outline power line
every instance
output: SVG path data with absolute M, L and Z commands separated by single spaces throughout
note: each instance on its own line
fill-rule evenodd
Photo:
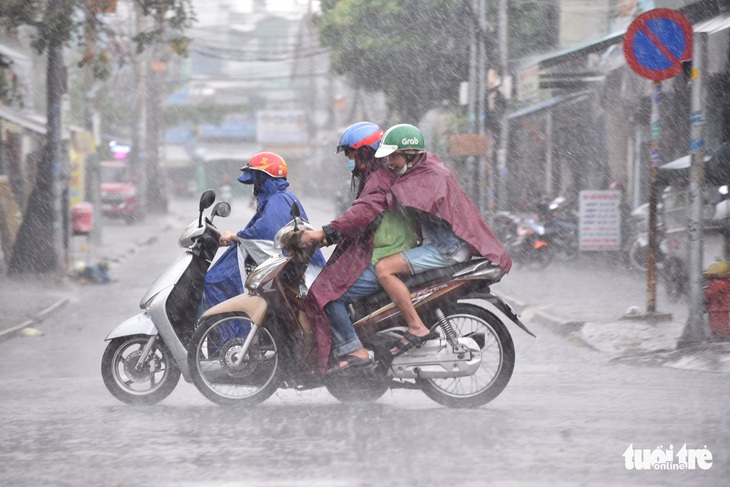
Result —
M 256 61 L 267 62 L 277 62 L 295 59 L 314 57 L 330 53 L 330 49 L 322 49 L 315 51 L 306 52 L 295 55 L 295 52 L 287 51 L 291 54 L 285 55 L 279 55 L 267 56 L 265 52 L 259 55 L 253 55 L 245 57 L 229 55 L 218 53 L 209 52 L 201 49 L 191 48 L 190 51 L 197 53 L 203 56 L 218 59 L 231 61 L 246 62 Z

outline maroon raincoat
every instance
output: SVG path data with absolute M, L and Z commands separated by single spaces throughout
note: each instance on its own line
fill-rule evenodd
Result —
M 314 332 L 318 347 L 317 366 L 320 372 L 325 372 L 330 353 L 332 338 L 329 320 L 323 310 L 326 304 L 339 298 L 349 289 L 370 263 L 372 257 L 374 228 L 370 225 L 382 213 L 387 209 L 391 185 L 396 175 L 383 166 L 377 165 L 372 172 L 364 177 L 364 184 L 361 183 L 357 198 L 349 209 L 329 224 L 343 237 L 324 268 L 315 280 L 309 290 L 306 308 L 308 318 Z
M 471 246 L 473 252 L 500 266 L 506 274 L 510 269 L 512 262 L 508 253 L 454 177 L 445 167 L 439 157 L 434 154 L 428 153 L 409 170 L 395 181 L 391 188 L 392 195 L 400 205 L 426 212 L 448 222 L 456 235 Z

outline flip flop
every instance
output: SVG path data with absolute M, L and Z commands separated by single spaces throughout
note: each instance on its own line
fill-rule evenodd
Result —
M 364 359 L 354 355 L 350 355 L 350 354 L 337 358 L 337 364 L 328 370 L 325 375 L 339 374 L 351 368 L 357 368 L 371 366 L 374 362 L 374 353 L 368 349 L 368 358 Z M 343 367 L 339 364 L 343 361 L 347 363 Z
M 397 357 L 405 353 L 415 347 L 420 348 L 427 340 L 438 338 L 439 334 L 432 330 L 429 334 L 420 337 L 408 332 L 404 333 L 402 339 L 406 339 L 406 344 L 399 340 L 395 347 L 398 350 L 390 355 L 394 358 Z

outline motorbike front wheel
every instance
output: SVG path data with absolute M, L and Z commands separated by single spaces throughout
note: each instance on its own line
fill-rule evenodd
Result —
M 150 340 L 150 336 L 144 335 L 134 335 L 115 338 L 110 341 L 103 354 L 101 364 L 101 371 L 104 384 L 113 396 L 124 403 L 134 405 L 145 405 L 154 404 L 166 398 L 175 388 L 179 380 L 181 373 L 174 360 L 171 353 L 160 339 L 158 338 L 145 363 L 142 368 L 137 367 L 138 361 L 146 344 Z
M 462 303 L 458 303 L 449 309 L 443 311 L 458 336 L 472 337 L 481 349 L 481 363 L 475 374 L 469 376 L 444 379 L 426 379 L 421 381 L 422 390 L 429 398 L 442 405 L 453 408 L 473 408 L 481 406 L 496 398 L 506 387 L 511 377 L 515 362 L 514 344 L 508 331 L 502 321 L 491 313 L 477 306 Z M 443 335 L 443 331 L 438 327 L 438 332 Z
M 259 404 L 271 396 L 278 388 L 280 375 L 278 346 L 272 334 L 264 327 L 258 328 L 247 354 L 239 365 L 235 365 L 241 349 L 252 328 L 251 319 L 243 312 L 232 312 L 207 317 L 199 324 L 194 333 L 188 351 L 188 361 L 193 382 L 200 392 L 211 401 L 224 406 L 247 406 Z

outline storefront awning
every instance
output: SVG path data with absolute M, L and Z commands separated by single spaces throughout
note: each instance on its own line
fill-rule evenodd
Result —
M 514 120 L 527 115 L 531 115 L 560 104 L 571 103 L 577 102 L 588 98 L 590 91 L 586 90 L 581 92 L 557 95 L 537 103 L 511 113 L 507 115 L 507 120 Z
M 730 28 L 730 13 L 725 13 L 710 19 L 696 23 L 693 27 L 694 33 L 701 33 L 699 32 L 710 34 L 719 32 L 728 28 Z
M 44 124 L 35 121 L 27 117 L 15 110 L 9 107 L 0 105 L 0 119 L 6 120 L 18 126 L 42 135 L 46 135 L 46 128 Z
M 704 166 L 705 180 L 707 184 L 719 186 L 722 185 L 730 185 L 730 143 L 725 143 L 718 150 L 711 154 L 704 157 L 705 162 Z M 661 186 L 676 184 L 681 185 L 689 183 L 690 174 L 691 156 L 687 155 L 668 163 L 661 165 L 658 172 L 657 183 Z

